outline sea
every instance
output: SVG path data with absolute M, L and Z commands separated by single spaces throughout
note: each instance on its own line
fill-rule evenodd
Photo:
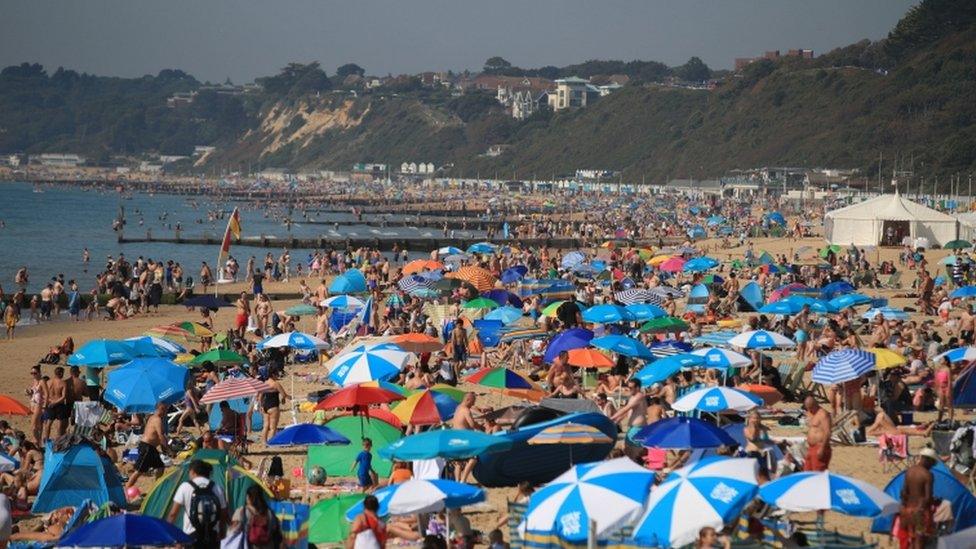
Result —
M 362 224 L 336 226 L 302 223 L 300 211 L 293 214 L 297 221 L 290 228 L 264 211 L 250 208 L 246 203 L 214 203 L 212 197 L 138 193 L 123 194 L 110 190 L 99 190 L 68 185 L 35 186 L 26 182 L 0 183 L 0 285 L 9 291 L 15 287 L 14 276 L 19 267 L 26 266 L 30 274 L 29 291 L 37 291 L 53 277 L 63 273 L 65 280 L 75 279 L 84 291 L 93 287 L 95 275 L 104 268 L 108 256 L 118 257 L 121 253 L 132 262 L 140 256 L 146 259 L 178 261 L 195 279 L 203 260 L 213 265 L 219 251 L 217 246 L 152 242 L 119 244 L 112 224 L 122 208 L 126 218 L 125 235 L 142 236 L 150 229 L 154 237 L 173 237 L 178 223 L 185 238 L 205 236 L 219 237 L 226 228 L 226 219 L 208 220 L 208 212 L 218 210 L 231 211 L 236 205 L 241 208 L 242 237 L 310 238 L 438 236 L 442 233 L 436 229 L 420 227 L 385 227 Z M 281 247 L 272 248 L 232 245 L 231 253 L 243 266 L 252 254 L 260 261 L 269 251 L 277 257 L 283 252 Z M 351 220 L 350 212 L 309 212 L 309 219 L 327 222 Z M 312 250 L 290 250 L 293 263 L 304 262 Z M 484 236 L 484 231 L 458 230 L 453 233 L 458 237 Z M 91 259 L 86 272 L 82 257 L 87 246 Z M 420 250 L 410 255 L 422 255 Z

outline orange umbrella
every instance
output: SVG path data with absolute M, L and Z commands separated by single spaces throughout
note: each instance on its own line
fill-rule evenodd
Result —
M 390 341 L 408 352 L 417 353 L 430 353 L 439 351 L 444 348 L 444 344 L 437 338 L 420 333 L 410 333 L 392 337 Z
M 144 333 L 144 335 L 153 336 L 177 342 L 199 342 L 201 338 L 188 330 L 175 325 L 164 325 L 152 328 Z
M 568 363 L 573 366 L 587 368 L 611 368 L 615 365 L 614 361 L 605 354 L 595 349 L 589 348 L 576 348 L 568 351 Z
M 467 282 L 476 288 L 480 292 L 485 292 L 490 290 L 494 287 L 496 279 L 489 271 L 483 268 L 475 266 L 465 266 L 452 273 L 445 277 L 458 279 Z
M 426 259 L 419 259 L 408 262 L 402 269 L 402 274 L 412 274 L 426 270 L 432 271 L 445 268 L 444 267 L 443 263 L 437 261 Z
M 734 387 L 737 389 L 751 393 L 763 400 L 765 406 L 771 406 L 777 403 L 783 399 L 783 395 L 778 390 L 771 386 L 759 384 L 745 384 Z
M 23 404 L 9 396 L 4 395 L 0 395 L 0 414 L 11 415 L 30 415 L 31 411 Z

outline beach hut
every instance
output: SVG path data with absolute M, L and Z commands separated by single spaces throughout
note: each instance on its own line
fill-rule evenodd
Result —
M 930 245 L 941 246 L 958 238 L 958 219 L 904 198 L 897 193 L 891 194 L 884 194 L 866 201 L 825 213 L 824 219 L 826 240 L 832 244 L 842 245 L 873 246 L 882 245 L 895 246 L 900 245 L 904 237 L 927 239 Z
M 89 498 L 97 507 L 108 502 L 113 502 L 125 509 L 126 500 L 120 476 L 114 464 L 107 458 L 99 455 L 92 444 L 80 441 L 62 452 L 57 452 L 49 441 L 45 448 L 44 469 L 37 496 L 32 508 L 32 513 L 47 513 L 63 507 L 72 507 Z

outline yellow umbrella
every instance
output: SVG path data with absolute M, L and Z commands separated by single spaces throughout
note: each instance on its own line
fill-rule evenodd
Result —
M 876 356 L 876 369 L 881 370 L 900 366 L 907 363 L 907 359 L 903 356 L 891 350 L 883 348 L 869 348 L 867 350 Z
M 663 254 L 651 258 L 647 263 L 653 266 L 657 266 L 671 258 L 670 255 Z

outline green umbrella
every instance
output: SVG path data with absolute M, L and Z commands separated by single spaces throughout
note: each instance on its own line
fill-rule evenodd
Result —
M 307 304 L 299 304 L 288 308 L 284 311 L 286 315 L 291 316 L 309 316 L 318 314 L 319 310 L 315 307 Z
M 351 523 L 345 519 L 345 514 L 351 507 L 365 498 L 365 494 L 358 493 L 342 494 L 319 501 L 312 506 L 310 510 L 308 525 L 308 542 L 318 544 L 334 544 L 343 542 L 348 536 Z
M 193 358 L 187 365 L 192 366 L 202 365 L 205 362 L 210 362 L 216 365 L 223 365 L 242 364 L 246 362 L 246 358 L 235 352 L 223 349 L 215 349 L 201 354 Z
M 833 252 L 835 254 L 839 253 L 842 249 L 841 246 L 834 244 L 827 246 L 820 250 L 819 254 L 821 258 L 826 258 L 829 252 Z
M 943 246 L 946 249 L 953 249 L 951 250 L 970 248 L 974 245 L 968 241 L 959 239 L 961 240 L 954 240 L 947 243 Z
M 479 297 L 468 301 L 463 304 L 461 308 L 468 309 L 494 309 L 499 307 L 498 303 L 491 299 L 483 297 Z
M 687 329 L 690 326 L 684 321 L 675 317 L 662 317 L 647 321 L 640 328 L 640 332 L 666 333 L 679 332 Z

